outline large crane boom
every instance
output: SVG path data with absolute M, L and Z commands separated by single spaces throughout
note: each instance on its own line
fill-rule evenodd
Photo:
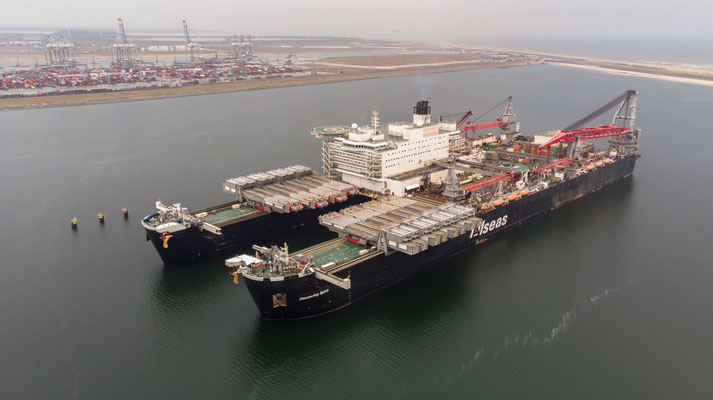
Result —
M 563 158 L 548 164 L 541 166 L 537 168 L 532 171 L 532 174 L 538 174 L 547 171 L 551 170 L 557 167 L 567 165 L 573 162 L 574 160 L 570 158 Z
M 567 131 L 574 130 L 583 126 L 587 123 L 602 115 L 619 104 L 622 104 L 630 99 L 631 97 L 636 95 L 636 91 L 632 90 L 628 90 L 623 93 L 602 106 L 593 112 L 564 128 L 563 130 Z M 612 123 L 613 125 L 616 121 L 616 116 L 615 119 Z M 621 107 L 620 107 L 617 114 L 621 111 Z
M 502 174 L 487 178 L 471 183 L 466 184 L 460 187 L 468 193 L 487 187 L 507 179 L 511 177 L 511 172 Z
M 190 44 L 191 42 L 189 34 L 186 20 L 182 20 L 184 32 L 185 37 L 186 45 Z
M 618 136 L 635 131 L 635 116 L 637 92 L 633 90 L 628 90 L 596 110 L 557 133 L 540 147 L 548 147 L 556 143 L 599 138 L 605 137 Z M 618 106 L 611 125 L 599 125 L 580 128 L 585 124 L 591 121 Z M 624 124 L 627 126 L 618 126 L 616 123 Z
M 463 116 L 456 121 L 456 128 L 459 128 L 467 119 L 468 118 L 473 115 L 473 112 L 470 108 Z
M 540 147 L 548 147 L 554 144 L 562 142 L 568 143 L 576 140 L 577 139 L 583 140 L 600 138 L 605 137 L 618 136 L 630 131 L 629 127 L 627 128 L 609 125 L 599 125 L 568 131 L 561 131 L 554 136 Z
M 455 124 L 456 124 L 456 129 L 460 129 L 462 125 L 467 119 L 473 115 L 473 111 L 470 109 L 466 110 L 468 111 L 463 112 L 446 115 L 441 115 L 439 118 L 439 122 L 444 122 L 448 121 L 451 117 L 459 116 L 459 117 Z
M 190 61 L 194 61 L 196 57 L 196 53 L 198 46 L 196 43 L 193 43 L 189 35 L 187 24 L 186 20 L 182 20 L 185 38 L 185 50 L 186 58 L 190 60 Z
M 513 113 L 512 98 L 511 96 L 509 97 L 492 108 L 474 119 L 476 121 L 493 111 L 504 104 L 507 103 L 505 110 L 500 117 L 493 121 L 481 123 L 474 123 L 465 125 L 460 131 L 464 133 L 468 131 L 472 131 L 496 127 L 505 127 L 515 122 L 515 114 Z
M 502 121 L 492 121 L 490 122 L 481 123 L 475 124 L 469 124 L 465 126 L 461 129 L 461 133 L 483 129 L 495 127 L 503 127 L 509 124 Z
M 122 19 L 119 18 L 118 20 L 119 30 L 119 38 L 121 42 L 125 44 L 129 42 L 128 41 L 125 31 Z

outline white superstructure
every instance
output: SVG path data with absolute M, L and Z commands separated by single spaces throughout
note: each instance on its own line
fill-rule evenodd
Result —
M 449 141 L 452 135 L 457 133 L 454 123 L 431 123 L 430 108 L 427 101 L 420 101 L 414 109 L 413 122 L 390 123 L 386 126 L 380 126 L 377 112 L 373 113 L 371 126 L 359 127 L 354 124 L 348 132 L 324 142 L 323 153 L 323 166 L 326 174 L 333 178 L 378 192 L 402 195 L 404 191 L 418 186 L 422 175 L 410 177 L 404 175 L 429 165 L 436 160 L 443 160 L 449 158 Z M 438 171 L 432 178 L 445 177 L 445 171 Z

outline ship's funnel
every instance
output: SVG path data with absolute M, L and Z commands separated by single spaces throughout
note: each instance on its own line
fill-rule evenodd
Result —
M 413 115 L 413 121 L 414 125 L 418 126 L 422 126 L 425 124 L 430 124 L 431 110 L 429 106 L 428 101 L 423 100 L 418 102 L 414 108 Z

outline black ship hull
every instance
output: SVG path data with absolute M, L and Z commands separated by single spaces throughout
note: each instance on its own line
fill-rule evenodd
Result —
M 166 241 L 166 248 L 160 232 L 145 228 L 147 239 L 152 242 L 165 265 L 184 265 L 214 258 L 241 250 L 249 249 L 253 244 L 269 244 L 277 237 L 304 232 L 327 232 L 327 229 L 318 224 L 318 216 L 325 213 L 340 210 L 346 207 L 366 201 L 370 198 L 360 195 L 356 195 L 341 203 L 334 203 L 324 209 L 311 209 L 293 213 L 282 214 L 274 212 L 268 213 L 261 213 L 229 225 L 221 226 L 221 235 L 217 235 L 205 230 L 194 227 L 171 233 L 171 238 Z
M 478 216 L 484 220 L 481 230 L 466 233 L 412 256 L 399 252 L 386 255 L 382 252 L 371 255 L 334 274 L 342 279 L 349 277 L 352 288 L 346 289 L 316 278 L 314 273 L 301 278 L 287 277 L 282 280 L 257 279 L 247 276 L 243 279 L 260 312 L 262 318 L 273 320 L 286 320 L 307 318 L 330 312 L 351 304 L 375 292 L 424 270 L 438 265 L 435 261 L 442 260 L 479 243 L 516 227 L 526 220 L 552 210 L 632 174 L 638 155 L 632 155 L 556 185 L 521 198 Z

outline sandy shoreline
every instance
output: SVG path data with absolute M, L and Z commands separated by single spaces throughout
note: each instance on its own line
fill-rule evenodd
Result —
M 565 62 L 551 62 L 550 65 L 578 68 L 602 72 L 610 74 L 632 76 L 653 79 L 669 81 L 673 82 L 707 86 L 713 86 L 713 80 L 711 80 L 700 78 L 690 78 L 650 73 L 609 68 L 592 65 L 576 64 Z

